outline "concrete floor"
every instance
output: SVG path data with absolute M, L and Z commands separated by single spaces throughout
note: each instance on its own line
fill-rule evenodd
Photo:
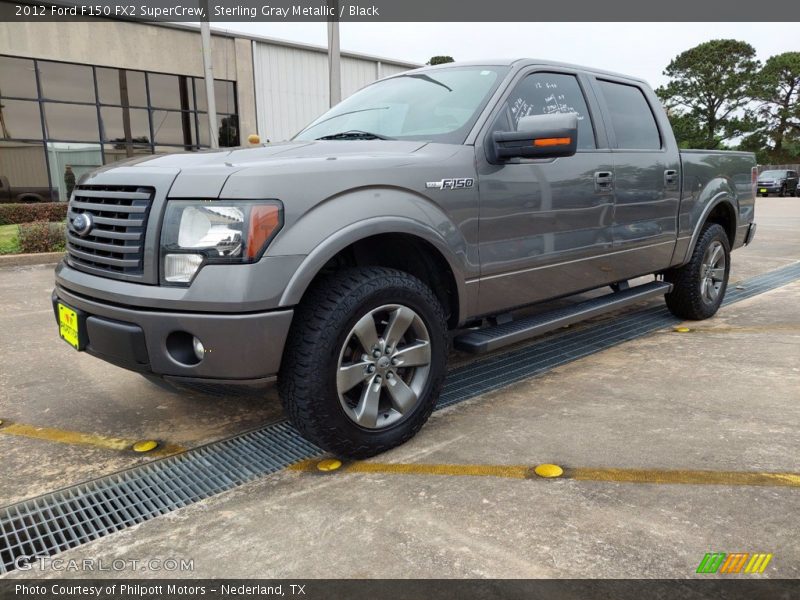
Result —
M 798 488 L 624 483 L 584 481 L 343 473 L 324 475 L 286 471 L 62 554 L 62 558 L 142 559 L 171 557 L 194 559 L 196 577 L 691 577 L 705 552 L 772 552 L 775 556 L 763 577 L 800 577 L 800 541 L 794 533 L 800 500 Z M 560 367 L 541 376 L 436 413 L 413 442 L 373 460 L 381 463 L 532 465 L 547 462 L 576 467 L 800 472 L 800 281 L 724 309 L 713 320 L 690 324 L 691 334 L 665 330 Z M 169 394 L 131 374 L 75 352 L 57 338 L 49 300 L 51 268 L 0 269 L 0 344 L 20 349 L 7 354 L 0 367 L 0 419 L 129 439 L 156 438 L 188 448 L 274 420 L 281 413 L 273 394 L 240 398 Z M 149 460 L 131 453 L 3 435 L 0 428 L 0 505 Z M 800 260 L 800 199 L 758 199 L 756 244 L 734 254 L 732 282 Z M 68 573 L 17 572 L 7 577 L 73 575 Z

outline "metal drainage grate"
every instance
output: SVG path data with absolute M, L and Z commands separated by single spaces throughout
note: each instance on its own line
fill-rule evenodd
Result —
M 225 491 L 262 476 L 274 473 L 298 461 L 322 455 L 322 451 L 302 438 L 288 422 L 282 421 L 260 429 L 97 479 L 59 490 L 0 509 L 0 574 L 17 568 L 17 561 L 32 557 L 50 556 Z M 449 373 L 437 410 L 544 372 L 553 368 L 679 322 L 663 305 L 635 311 L 583 329 L 553 335 L 516 350 L 479 360 Z M 753 278 L 728 290 L 726 305 L 760 294 L 800 278 L 800 262 Z

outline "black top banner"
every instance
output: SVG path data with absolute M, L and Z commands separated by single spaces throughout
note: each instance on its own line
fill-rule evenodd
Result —
M 671 0 L 667 1 L 617 0 L 495 0 L 491 2 L 456 0 L 76 0 L 71 1 L 41 2 L 30 0 L 9 3 L 4 0 L 0 2 L 0 22 L 80 20 L 99 18 L 129 19 L 147 21 L 194 22 L 205 20 L 213 22 L 309 22 L 333 20 L 347 22 L 616 22 L 775 22 L 800 21 L 800 3 L 796 0 L 763 0 L 757 4 L 724 0 Z M 570 31 L 565 28 L 564 35 L 569 37 Z

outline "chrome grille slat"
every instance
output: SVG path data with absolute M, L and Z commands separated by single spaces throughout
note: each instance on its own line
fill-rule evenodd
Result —
M 69 251 L 70 255 L 89 262 L 92 263 L 99 263 L 112 266 L 132 268 L 136 267 L 139 263 L 139 260 L 131 259 L 119 259 L 95 254 L 82 251 L 70 245 Z
M 141 246 L 125 245 L 121 245 L 109 243 L 98 242 L 86 239 L 83 239 L 71 233 L 68 233 L 68 239 L 70 243 L 95 250 L 101 250 L 107 252 L 128 254 L 141 252 Z
M 109 203 L 108 204 L 102 203 L 102 204 L 82 202 L 78 200 L 73 200 L 70 208 L 93 212 L 94 211 L 116 213 L 142 213 L 146 212 L 148 207 L 147 205 L 133 206 Z
M 76 195 L 77 196 L 91 198 L 113 199 L 132 200 L 150 200 L 152 194 L 149 192 L 131 192 L 123 191 L 97 190 L 81 188 Z
M 70 225 L 78 214 L 86 214 L 91 216 L 93 227 L 86 235 L 78 235 L 68 228 L 67 243 L 70 264 L 79 269 L 113 278 L 132 279 L 142 279 L 144 272 L 144 240 L 148 216 L 156 192 L 152 187 L 108 185 L 76 186 L 68 211 L 68 221 Z
M 141 237 L 141 231 L 130 231 L 122 232 L 95 227 L 91 233 L 91 237 L 96 238 L 101 238 L 117 240 L 129 240 L 138 241 Z M 95 224 L 99 220 L 95 217 Z M 133 228 L 129 227 L 128 229 L 137 229 Z
M 129 228 L 136 227 L 143 227 L 144 223 L 144 219 L 127 218 L 129 219 L 114 218 L 102 216 L 95 216 L 94 219 L 95 224 L 111 226 L 117 226 Z

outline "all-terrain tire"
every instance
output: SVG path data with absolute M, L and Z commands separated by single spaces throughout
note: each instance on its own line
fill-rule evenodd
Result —
M 712 317 L 717 311 L 724 297 L 728 282 L 730 267 L 730 245 L 724 228 L 718 224 L 710 223 L 703 228 L 689 262 L 684 265 L 665 272 L 664 280 L 673 284 L 673 289 L 665 298 L 668 309 L 677 317 L 690 320 L 702 320 Z M 703 281 L 706 275 L 704 261 L 711 246 L 721 245 L 724 255 L 724 276 L 713 300 L 703 294 Z
M 321 279 L 309 290 L 296 310 L 283 358 L 278 383 L 280 397 L 288 417 L 304 437 L 323 449 L 341 457 L 360 459 L 375 455 L 406 442 L 416 434 L 428 419 L 437 401 L 445 375 L 448 350 L 447 320 L 441 304 L 430 288 L 417 278 L 398 270 L 379 267 L 362 267 L 342 270 Z M 353 341 L 353 328 L 372 312 L 388 305 L 410 308 L 416 315 L 418 325 L 423 324 L 429 339 L 430 361 L 413 409 L 399 417 L 399 421 L 383 427 L 363 427 L 346 412 L 337 382 L 342 354 Z M 392 372 L 383 378 L 397 376 Z

